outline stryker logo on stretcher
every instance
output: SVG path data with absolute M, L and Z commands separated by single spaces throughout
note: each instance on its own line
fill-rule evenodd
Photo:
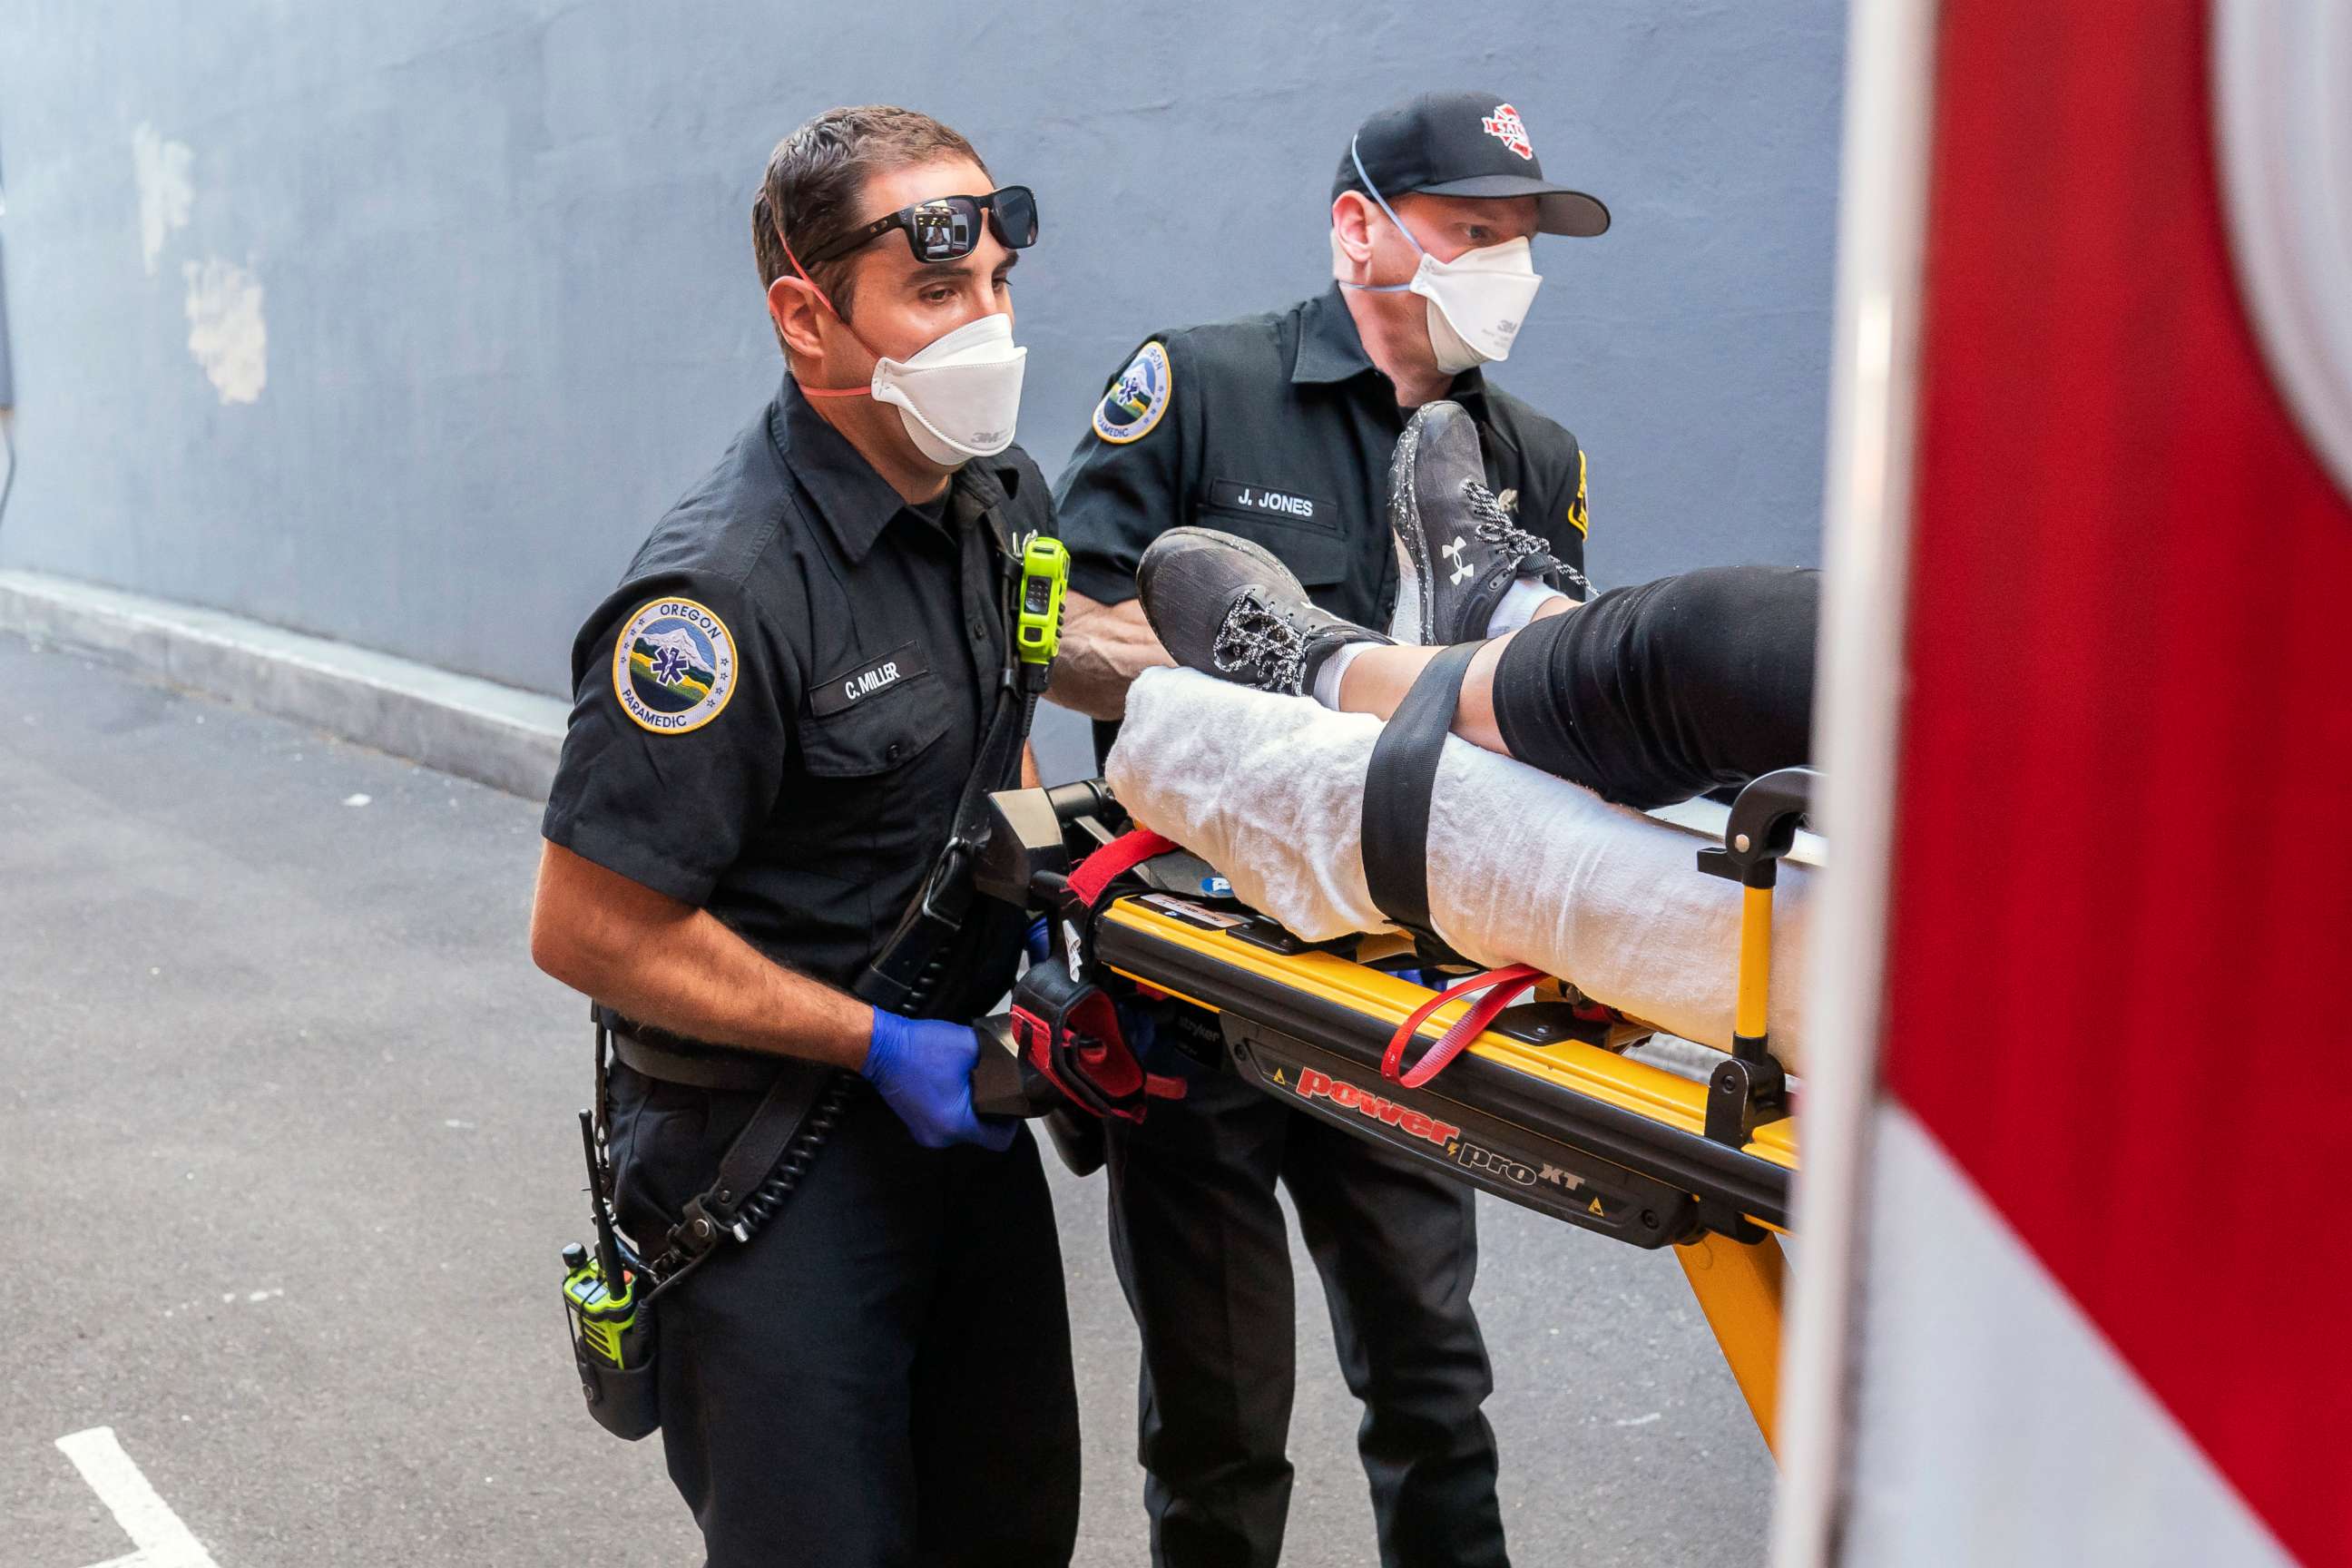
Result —
M 1324 1098 L 1339 1106 L 1356 1110 L 1366 1116 L 1397 1127 L 1401 1131 L 1443 1147 L 1461 1134 L 1461 1129 L 1411 1110 L 1387 1099 L 1316 1069 L 1301 1068 L 1297 1087 L 1300 1098 Z

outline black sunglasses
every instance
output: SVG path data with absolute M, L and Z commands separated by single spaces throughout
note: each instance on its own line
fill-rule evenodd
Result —
M 978 241 L 983 212 L 990 229 L 1007 249 L 1024 249 L 1034 244 L 1039 231 L 1034 194 L 1025 186 L 1009 185 L 982 195 L 950 195 L 914 205 L 888 215 L 827 245 L 805 258 L 810 267 L 857 248 L 893 228 L 904 231 L 914 257 L 922 263 L 953 261 L 970 254 Z

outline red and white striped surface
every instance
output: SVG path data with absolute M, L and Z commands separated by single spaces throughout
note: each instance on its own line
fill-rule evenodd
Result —
M 1835 1352 L 1795 1351 L 1790 1371 L 1808 1433 L 1835 1430 L 1835 1460 L 1796 1458 L 1787 1508 L 1821 1518 L 1780 1530 L 1782 1563 L 2352 1564 L 2352 1262 L 2338 1236 L 2352 1191 L 2352 507 L 2323 458 L 2326 411 L 2292 405 L 2241 285 L 2257 237 L 2231 231 L 2217 132 L 2215 18 L 2192 0 L 1948 0 L 1926 15 L 1932 85 L 1910 312 L 1915 368 L 1877 384 L 1910 404 L 1885 523 L 1907 531 L 1885 578 L 1895 613 L 1891 814 L 1884 836 L 1884 951 L 1836 955 L 1884 978 L 1852 1008 L 1868 1037 L 1851 1059 L 1873 1087 L 1849 1128 L 1855 1156 L 1815 1199 L 1841 1300 L 1800 1307 L 1837 1328 Z M 1832 658 L 1869 657 L 1866 641 L 1832 632 Z M 2276 18 L 2342 0 L 2266 0 Z M 2352 79 L 2333 110 L 2352 125 Z

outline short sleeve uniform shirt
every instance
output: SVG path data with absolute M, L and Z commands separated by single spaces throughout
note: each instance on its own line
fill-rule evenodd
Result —
M 1166 528 L 1185 524 L 1211 527 L 1257 542 L 1284 561 L 1323 608 L 1381 630 L 1394 607 L 1398 579 L 1386 514 L 1390 460 L 1409 413 L 1397 405 L 1393 384 L 1373 365 L 1337 287 L 1285 311 L 1160 333 L 1145 342 L 1107 390 L 1056 487 L 1057 519 L 1073 557 L 1072 586 L 1105 605 L 1134 597 L 1133 574 L 1143 549 Z M 1480 430 L 1488 482 L 1521 528 L 1543 539 L 1580 584 L 1587 522 L 1584 456 L 1574 436 L 1473 371 L 1457 375 L 1447 395 L 1465 406 Z
M 1012 562 L 1025 535 L 1052 529 L 1043 475 L 1018 447 L 961 469 L 942 502 L 910 508 L 786 379 L 777 395 L 705 478 L 665 516 L 573 644 L 574 703 L 542 826 L 547 839 L 658 892 L 708 910 L 771 958 L 832 984 L 849 986 L 893 929 L 948 837 L 958 800 L 1003 689 Z M 972 1017 L 1011 982 L 1023 921 L 981 900 L 930 1012 Z

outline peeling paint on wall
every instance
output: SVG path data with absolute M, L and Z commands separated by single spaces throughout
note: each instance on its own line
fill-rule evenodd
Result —
M 191 177 L 192 150 L 184 143 L 162 139 L 150 124 L 142 122 L 133 131 L 132 143 L 143 264 L 149 276 L 154 276 L 163 244 L 171 230 L 185 227 L 190 220 L 194 194 Z
M 1490 83 L 1526 120 L 1546 171 L 1610 203 L 1617 226 L 1601 240 L 1538 239 L 1536 267 L 1550 274 L 1508 361 L 1489 378 L 1574 429 L 1596 465 L 1588 573 L 1602 587 L 1723 561 L 1818 561 L 1846 0 L 1490 1 L 1475 29 L 1428 27 L 1429 5 L 1294 6 L 1218 0 L 1183 8 L 1191 26 L 1143 39 L 1129 6 L 955 6 L 940 0 L 842 8 L 820 51 L 769 47 L 799 6 L 719 0 L 682 29 L 667 8 L 617 1 L 379 6 L 243 0 L 135 6 L 0 0 L 0 124 L 11 183 L 5 258 L 17 391 L 55 390 L 0 534 L 0 562 L 283 622 L 533 689 L 568 693 L 571 640 L 661 514 L 772 395 L 783 371 L 753 274 L 746 211 L 766 153 L 800 116 L 863 83 L 947 115 L 1059 214 L 1119 212 L 1117 226 L 1061 223 L 1021 271 L 1022 441 L 1051 478 L 1069 458 L 1105 385 L 1152 328 L 1276 310 L 1327 289 L 1330 170 L 1367 112 L 1436 83 Z M 192 348 L 183 265 L 219 257 L 258 276 L 268 342 L 258 400 L 226 405 Z M 288 497 L 332 492 L 342 501 L 289 531 Z
M 253 273 L 215 257 L 202 263 L 184 263 L 190 352 L 210 379 L 224 404 L 252 403 L 258 399 L 267 380 L 267 336 L 261 284 Z

